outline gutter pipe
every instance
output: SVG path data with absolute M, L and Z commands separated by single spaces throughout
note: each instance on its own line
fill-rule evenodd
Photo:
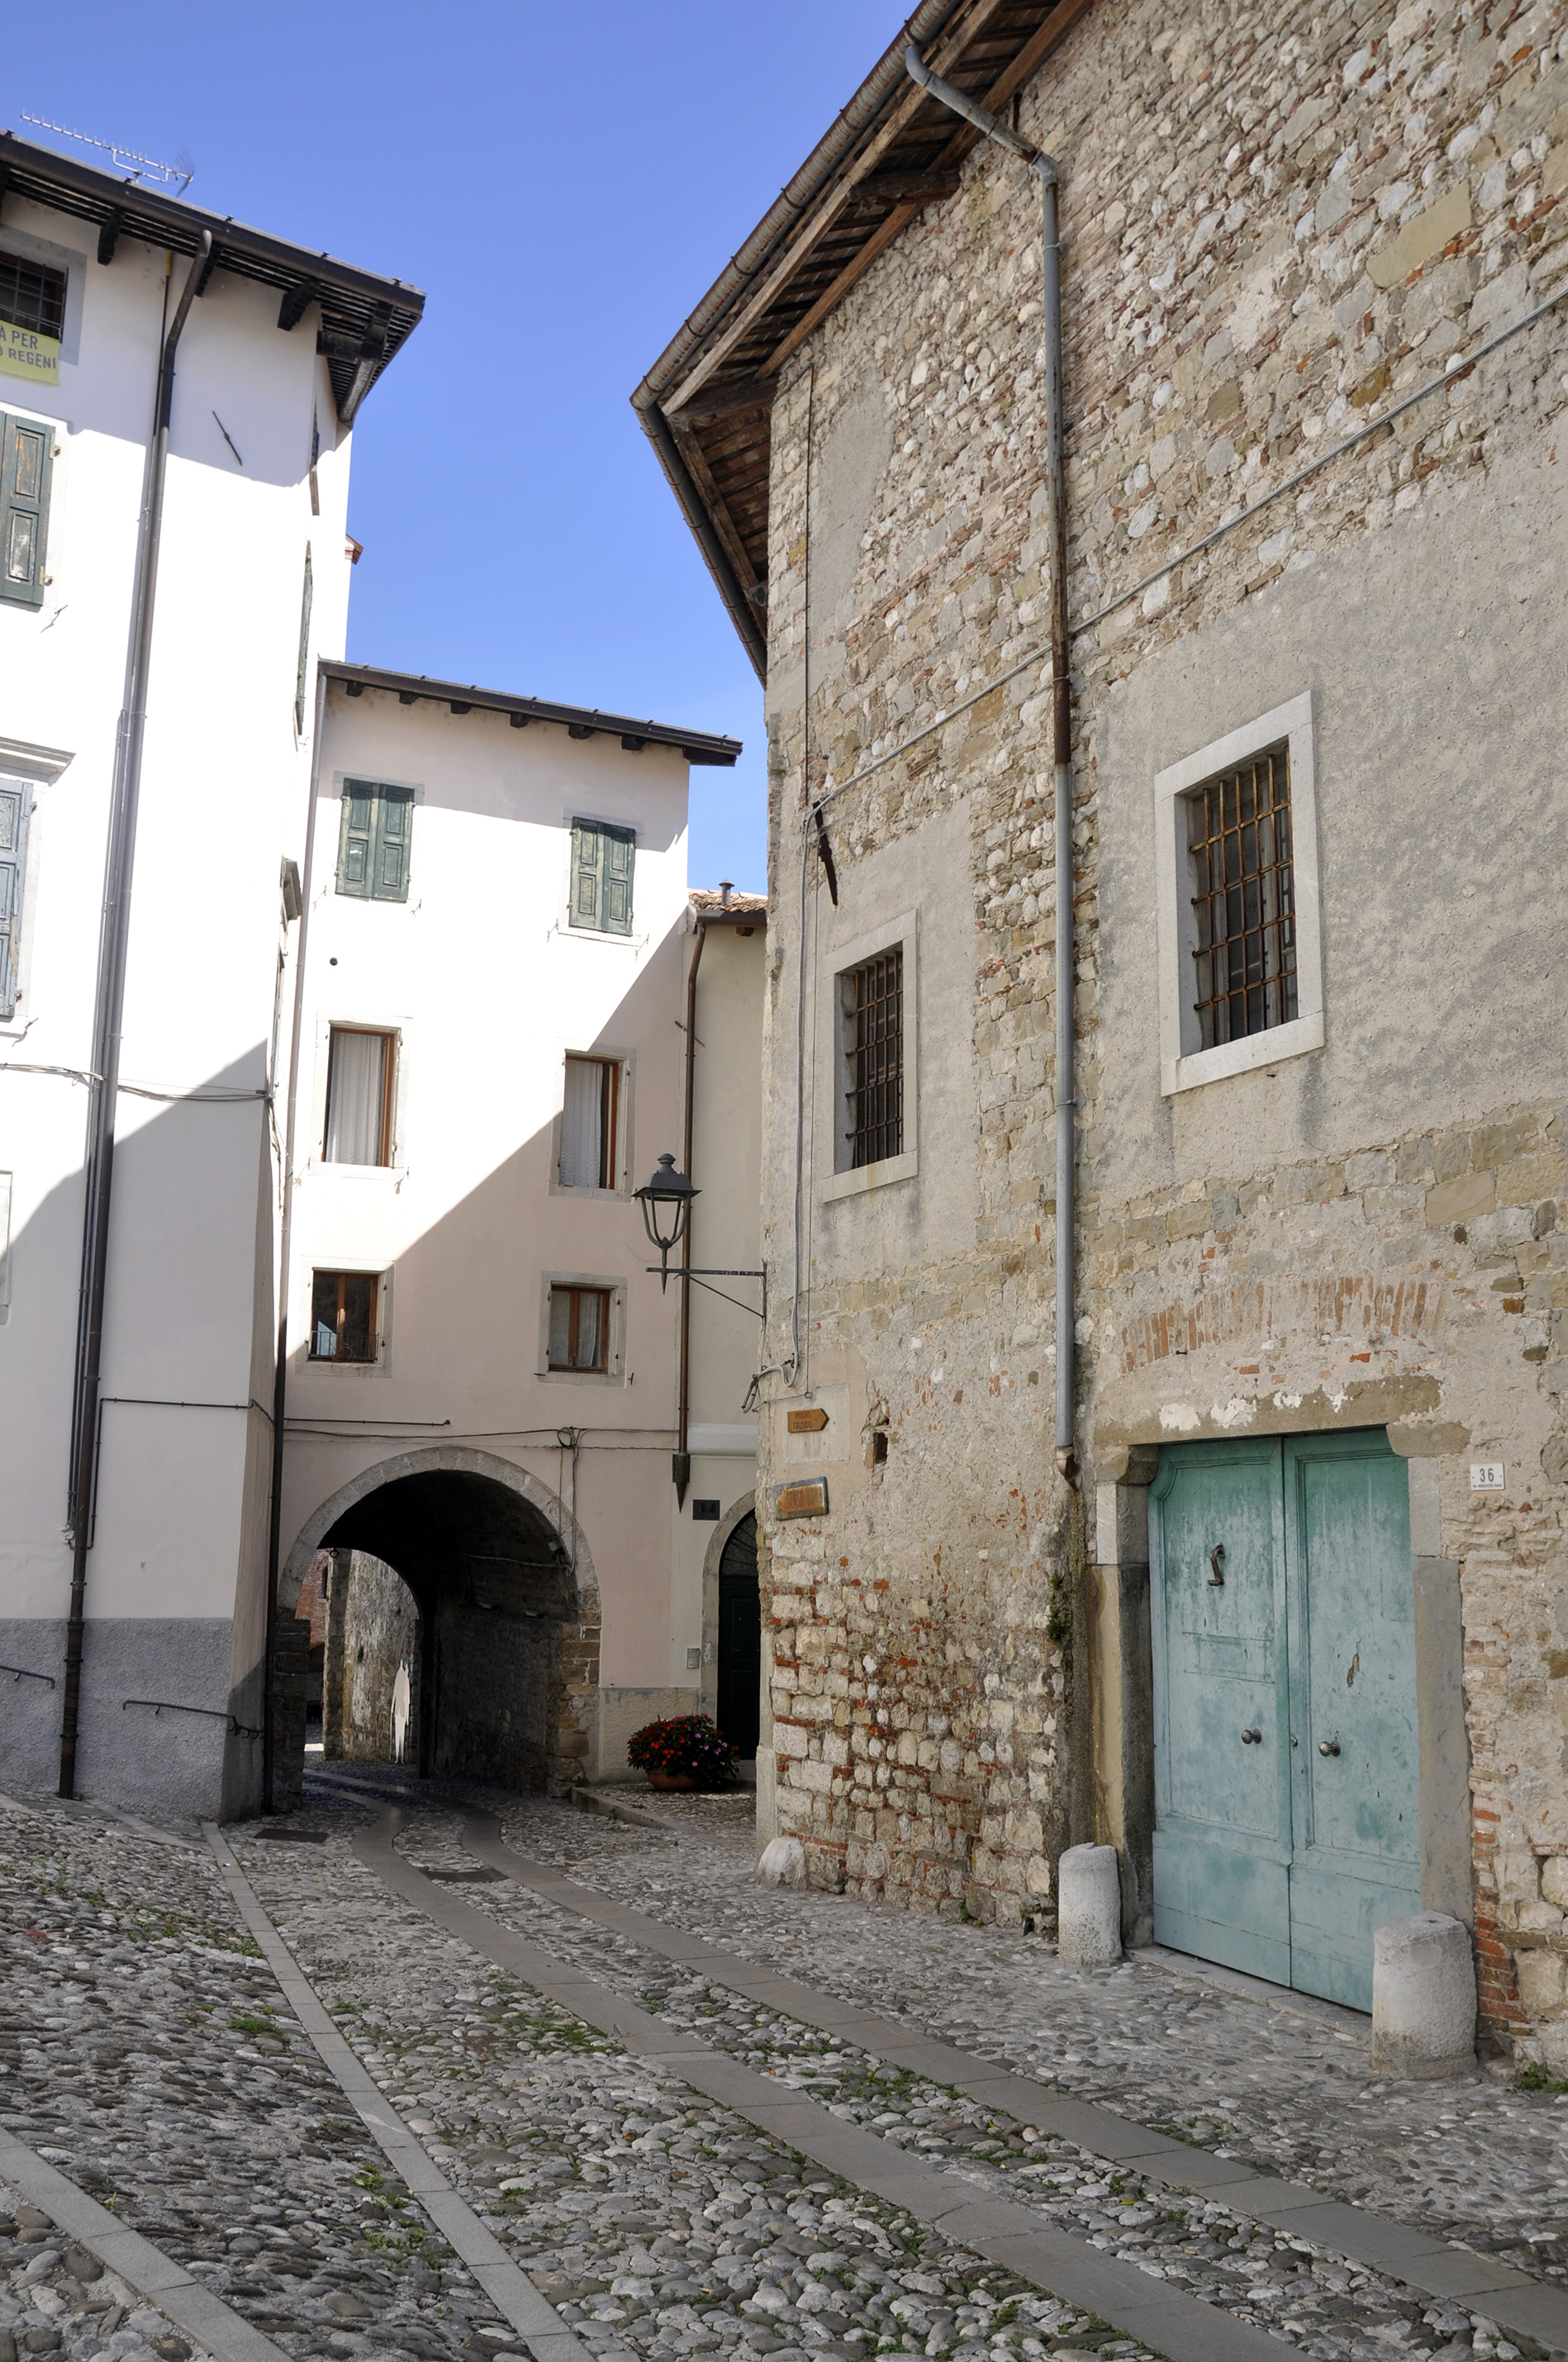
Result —
M 263 1678 L 263 1811 L 275 1811 L 274 1662 L 280 1570 L 293 1190 L 308 932 L 312 895 L 320 767 L 328 674 L 318 661 L 291 1037 L 287 1111 L 285 1123 L 278 1275 L 278 1313 L 272 1411 L 272 1458 L 271 1476 Z
M 131 612 L 125 706 L 119 719 L 107 845 L 94 1021 L 81 1294 L 72 1416 L 72 1477 L 70 1513 L 72 1555 L 62 1707 L 59 1795 L 69 1800 L 74 1794 L 84 1621 L 85 1582 L 98 1462 L 98 1417 L 113 1159 L 132 888 L 176 350 L 212 248 L 212 233 L 204 229 L 160 355 Z
M 695 927 L 693 951 L 687 979 L 683 1156 L 682 1171 L 690 1177 L 694 1138 L 694 1096 L 696 1067 L 696 1013 L 698 976 L 707 933 L 707 919 L 700 917 Z M 690 1298 L 689 1281 L 682 1285 L 679 1318 L 678 1438 L 672 1470 L 679 1507 L 682 1507 L 691 1472 L 689 1441 Z M 691 1226 L 694 1206 L 689 1202 L 683 1241 L 682 1266 L 689 1270 L 691 1264 Z
M 1064 1479 L 1075 1485 L 1079 1481 L 1075 1451 L 1075 1003 L 1073 768 L 1066 568 L 1066 506 L 1065 480 L 1058 170 L 1049 154 L 1027 142 L 966 94 L 927 68 L 912 40 L 904 50 L 905 70 L 917 84 L 996 144 L 1039 173 L 1042 194 L 1047 480 L 1051 502 L 1052 572 L 1051 629 L 1055 888 L 1055 1463 Z

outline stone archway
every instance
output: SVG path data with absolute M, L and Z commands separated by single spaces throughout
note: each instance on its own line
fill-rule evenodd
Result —
M 321 1504 L 303 1526 L 280 1575 L 280 1608 L 288 1617 L 315 1551 L 359 1551 L 393 1569 L 413 1595 L 420 1615 L 418 1764 L 422 1773 L 477 1778 L 508 1788 L 560 1793 L 582 1772 L 598 1682 L 599 1606 L 596 1572 L 581 1530 L 555 1494 L 527 1472 L 495 1455 L 460 1445 L 414 1448 L 364 1470 Z

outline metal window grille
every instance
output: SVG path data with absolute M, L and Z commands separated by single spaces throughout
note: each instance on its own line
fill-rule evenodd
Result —
M 1189 846 L 1194 885 L 1195 958 L 1201 1047 L 1207 1049 L 1286 1024 L 1297 1015 L 1293 866 L 1287 745 L 1283 742 L 1201 786 L 1187 800 Z
M 0 320 L 58 340 L 62 335 L 67 278 L 62 271 L 6 251 L 0 251 Z
M 902 946 L 896 945 L 850 971 L 843 978 L 848 1058 L 848 1124 L 852 1170 L 872 1164 L 902 1153 L 903 1077 Z

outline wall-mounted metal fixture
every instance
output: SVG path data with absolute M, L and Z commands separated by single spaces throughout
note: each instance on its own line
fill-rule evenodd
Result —
M 1224 1544 L 1216 1544 L 1209 1553 L 1211 1573 L 1208 1580 L 1208 1587 L 1223 1587 L 1224 1576 L 1222 1564 L 1225 1555 Z
M 676 1170 L 672 1153 L 661 1153 L 652 1178 L 634 1194 L 642 1208 L 648 1240 L 660 1252 L 660 1264 L 645 1268 L 660 1277 L 662 1294 L 672 1277 L 699 1286 L 767 1323 L 767 1264 L 757 1268 L 695 1267 L 686 1263 L 670 1269 L 669 1255 L 686 1236 L 694 1196 L 701 1194 L 686 1174 Z M 672 1477 L 681 1507 L 690 1474 L 690 1453 L 687 1447 L 686 1380 L 687 1295 L 682 1299 L 681 1396 L 679 1448 L 672 1456 Z M 761 1308 L 745 1304 L 710 1284 L 720 1277 L 757 1277 L 762 1283 Z
M 684 1237 L 693 1198 L 700 1193 L 685 1174 L 676 1171 L 673 1153 L 661 1153 L 654 1175 L 634 1195 L 642 1209 L 646 1231 L 651 1244 L 660 1253 L 661 1293 L 668 1286 L 669 1254 Z

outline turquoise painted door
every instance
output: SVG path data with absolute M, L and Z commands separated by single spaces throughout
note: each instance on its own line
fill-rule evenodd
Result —
M 1388 1919 L 1419 1908 L 1412 1583 L 1405 1468 L 1379 1431 L 1167 1447 L 1150 1501 L 1155 1745 L 1154 1931 L 1157 1941 L 1364 2009 L 1371 2007 L 1372 1932 Z
M 1290 1981 L 1289 1894 L 1291 1803 L 1284 1665 L 1286 1617 L 1283 1508 L 1278 1480 L 1278 1445 L 1202 1443 L 1164 1452 L 1150 1503 L 1155 1745 L 1154 1915 L 1156 1941 L 1285 1984 Z

